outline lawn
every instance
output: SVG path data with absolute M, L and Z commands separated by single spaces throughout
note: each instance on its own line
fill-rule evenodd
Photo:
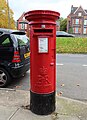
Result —
M 87 53 L 87 38 L 77 38 L 63 37 L 57 37 L 56 40 L 56 49 L 57 53 Z

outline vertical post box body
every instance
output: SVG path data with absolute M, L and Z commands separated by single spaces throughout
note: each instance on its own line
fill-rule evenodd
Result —
M 34 11 L 30 11 L 25 14 L 25 18 L 29 21 L 30 21 L 30 52 L 31 50 L 30 57 L 30 94 L 30 107 L 31 111 L 37 114 L 42 114 L 44 115 L 52 113 L 55 109 L 55 99 L 56 81 L 56 21 L 58 18 L 60 14 L 57 12 L 46 10 L 36 10 Z

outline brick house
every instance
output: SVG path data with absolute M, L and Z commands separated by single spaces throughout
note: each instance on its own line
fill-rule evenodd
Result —
M 72 4 L 71 9 L 71 11 L 69 15 L 67 17 L 67 32 L 70 32 L 74 34 L 80 35 L 87 34 L 87 10 L 84 10 L 81 6 L 79 7 L 74 7 Z
M 17 29 L 23 31 L 25 31 L 27 35 L 28 37 L 29 35 L 29 25 L 27 19 L 26 21 L 24 14 L 26 13 L 23 13 L 17 21 Z

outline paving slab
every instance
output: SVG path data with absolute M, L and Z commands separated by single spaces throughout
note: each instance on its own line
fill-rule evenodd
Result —
M 15 106 L 19 107 L 17 106 L 21 107 L 20 106 L 29 104 L 30 100 L 30 96 L 29 91 L 18 90 L 5 88 L 0 88 L 0 105 L 9 106 Z
M 60 115 L 58 116 L 54 119 L 52 120 L 81 120 L 79 118 L 75 116 L 70 116 Z
M 51 117 L 51 115 L 45 116 L 38 115 L 34 114 L 29 110 L 20 109 L 12 118 L 11 120 L 19 120 L 17 119 L 22 120 L 52 120 Z
M 29 109 L 30 94 L 29 91 L 18 90 L 4 89 L 0 89 L 0 120 L 87 120 L 87 103 L 82 102 L 75 100 L 73 100 L 68 98 L 56 96 L 56 108 L 55 112 L 54 112 L 51 114 L 46 116 L 44 115 L 40 116 L 42 115 L 37 115 L 31 112 Z
M 58 115 L 71 116 L 72 118 L 72 116 L 76 117 L 81 120 L 87 120 L 87 103 L 86 103 L 79 101 L 67 98 L 63 97 L 56 97 L 57 104 L 56 102 L 57 106 L 56 104 L 56 109 L 55 113 Z M 66 120 L 65 118 L 64 120 Z
M 10 108 L 6 106 L 1 106 L 0 104 L 0 120 L 10 120 L 11 117 L 17 112 L 18 108 L 12 107 L 10 107 Z

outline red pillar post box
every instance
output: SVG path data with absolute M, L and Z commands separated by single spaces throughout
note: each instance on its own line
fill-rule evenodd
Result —
M 52 113 L 55 109 L 55 100 L 56 82 L 56 21 L 59 17 L 61 15 L 57 12 L 52 11 L 48 10 L 32 10 L 34 11 L 30 11 L 26 13 L 25 14 L 25 18 L 29 21 L 30 27 L 30 52 L 31 50 L 30 57 L 30 107 L 31 111 L 37 114 L 44 115 L 46 115 Z

